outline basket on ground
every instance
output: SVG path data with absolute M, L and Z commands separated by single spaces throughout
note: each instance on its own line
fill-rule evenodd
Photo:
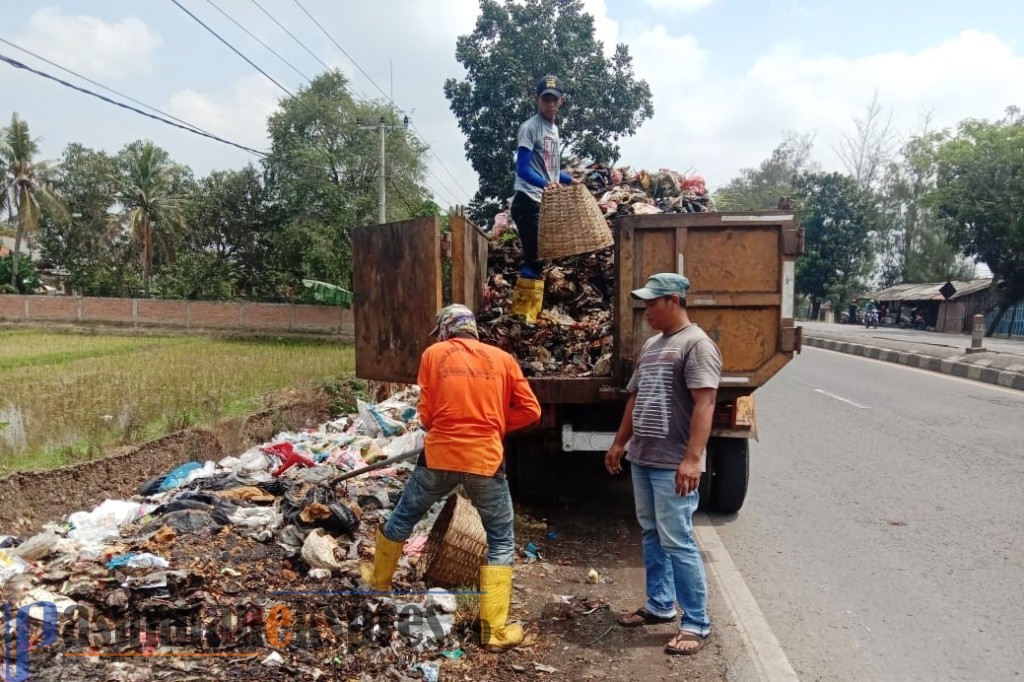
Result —
M 423 579 L 430 587 L 437 586 L 451 588 L 478 585 L 480 567 L 487 562 L 487 545 L 486 534 L 478 513 L 469 500 L 455 493 L 449 498 L 436 520 L 428 538 L 422 558 L 424 568 Z
M 538 243 L 538 257 L 545 260 L 596 251 L 613 245 L 613 236 L 598 204 L 584 184 L 573 184 L 554 190 L 544 192 L 540 213 Z

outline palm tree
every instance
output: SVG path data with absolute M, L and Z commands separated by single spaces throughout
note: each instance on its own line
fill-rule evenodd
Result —
M 170 256 L 172 239 L 183 226 L 182 215 L 183 193 L 179 182 L 185 170 L 171 162 L 167 152 L 148 141 L 135 141 L 119 153 L 119 172 L 115 182 L 117 189 L 115 196 L 121 208 L 117 218 L 118 225 L 129 233 L 140 250 L 145 292 L 148 297 L 156 246 L 160 247 L 165 255 Z
M 16 215 L 15 245 L 12 254 L 11 286 L 17 287 L 18 262 L 22 240 L 28 238 L 39 227 L 40 203 L 59 204 L 45 185 L 46 176 L 52 168 L 47 161 L 36 161 L 34 157 L 38 151 L 38 141 L 31 138 L 27 123 L 14 112 L 10 127 L 4 129 L 0 135 L 0 177 L 4 190 L 0 202 L 0 211 L 5 210 L 11 216 Z

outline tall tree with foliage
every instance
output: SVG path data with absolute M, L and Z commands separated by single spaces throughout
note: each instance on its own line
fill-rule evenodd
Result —
M 115 203 L 115 159 L 108 154 L 87 148 L 77 142 L 67 146 L 51 175 L 50 187 L 62 205 L 60 211 L 44 206 L 37 240 L 40 249 L 42 262 L 52 268 L 62 268 L 68 272 L 66 285 L 81 294 L 95 296 L 115 296 L 122 293 L 116 285 L 118 268 L 111 247 L 110 211 Z
M 878 229 L 877 216 L 872 193 L 860 187 L 853 177 L 836 173 L 805 173 L 796 181 L 795 188 L 800 205 L 800 221 L 805 233 L 805 253 L 797 262 L 796 287 L 799 292 L 808 296 L 812 303 L 812 318 L 817 319 L 821 303 L 827 300 L 836 308 L 848 301 L 864 286 L 865 279 L 873 268 L 874 239 Z
M 834 150 L 846 168 L 848 173 L 861 188 L 870 189 L 875 186 L 898 145 L 897 137 L 892 128 L 892 111 L 884 112 L 876 91 L 866 110 L 864 117 L 853 117 L 855 129 L 852 134 L 844 134 Z
M 31 237 L 39 227 L 41 206 L 48 203 L 55 207 L 57 203 L 46 185 L 47 176 L 51 169 L 47 162 L 35 158 L 38 151 L 38 142 L 31 137 L 28 124 L 15 113 L 12 117 L 10 126 L 0 131 L 0 184 L 4 197 L 0 202 L 0 213 L 6 212 L 15 218 L 15 238 L 10 275 L 10 285 L 18 290 L 22 289 L 18 278 L 20 253 L 23 241 Z
M 466 140 L 467 157 L 479 176 L 479 189 L 471 204 L 471 215 L 478 221 L 488 220 L 501 206 L 501 200 L 512 193 L 517 127 L 535 112 L 534 84 L 547 73 L 556 73 L 565 85 L 568 98 L 559 115 L 559 127 L 565 151 L 579 158 L 611 164 L 619 158 L 618 139 L 635 134 L 642 123 L 654 114 L 650 89 L 646 81 L 635 79 L 627 45 L 619 44 L 610 58 L 605 57 L 603 44 L 595 38 L 593 17 L 585 12 L 581 0 L 480 0 L 480 13 L 473 32 L 458 38 L 455 56 L 467 71 L 465 80 L 448 79 L 443 88 Z
M 283 100 L 280 109 L 267 121 L 272 148 L 264 161 L 268 188 L 278 202 L 283 225 L 274 242 L 278 270 L 285 279 L 286 298 L 308 296 L 300 280 L 314 279 L 350 288 L 352 270 L 350 236 L 352 228 L 377 223 L 379 155 L 378 122 L 382 116 L 387 124 L 385 139 L 385 167 L 387 182 L 387 220 L 397 220 L 412 217 L 428 195 L 423 186 L 426 148 L 405 132 L 402 115 L 389 105 L 356 101 L 350 94 L 345 76 L 339 71 L 323 73 L 294 97 Z
M 810 158 L 813 147 L 814 133 L 802 134 L 787 130 L 782 141 L 773 151 L 770 157 L 761 162 L 759 166 L 740 169 L 740 174 L 715 193 L 716 204 L 723 210 L 760 210 L 777 208 L 781 199 L 793 197 L 795 183 L 802 173 L 816 171 L 817 165 Z
M 271 250 L 273 233 L 277 227 L 274 208 L 260 171 L 250 165 L 240 170 L 216 171 L 199 181 L 195 189 L 185 200 L 184 219 L 189 228 L 182 247 L 184 251 L 172 266 L 164 268 L 159 274 L 161 295 L 192 299 L 228 299 L 238 297 L 257 300 L 278 298 L 278 277 L 274 271 Z
M 935 205 L 942 219 L 949 225 L 952 243 L 969 255 L 986 263 L 997 280 L 998 310 L 988 329 L 989 336 L 994 332 L 1006 311 L 1024 298 L 1024 118 L 1019 108 L 1011 107 L 1003 119 L 995 122 L 971 119 L 960 122 L 954 137 L 939 146 Z
M 171 161 L 168 153 L 149 141 L 136 141 L 126 146 L 116 157 L 115 198 L 121 209 L 117 217 L 117 225 L 129 236 L 139 255 L 143 271 L 144 294 L 149 295 L 154 263 L 159 259 L 166 261 L 173 259 L 176 244 L 184 230 L 182 215 L 183 199 L 192 185 L 191 172 L 186 168 Z
M 949 242 L 946 227 L 939 219 L 930 203 L 930 197 L 935 189 L 937 162 L 936 151 L 946 136 L 943 132 L 931 130 L 926 116 L 921 130 L 906 141 L 900 148 L 898 156 L 889 162 L 881 175 L 879 190 L 884 247 L 881 266 L 881 284 L 888 285 L 902 283 L 935 282 L 950 279 L 968 279 L 973 276 L 974 264 L 965 260 Z

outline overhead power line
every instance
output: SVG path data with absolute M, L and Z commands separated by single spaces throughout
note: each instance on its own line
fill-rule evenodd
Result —
M 262 69 L 209 26 L 186 8 L 177 0 L 169 0 L 195 21 L 236 54 L 278 87 L 288 95 L 294 97 L 293 93 Z
M 204 134 L 213 135 L 208 131 L 192 123 L 109 87 L 74 71 L 34 52 L 1 37 L 0 42 L 16 49 L 30 56 L 101 89 L 180 123 Z
M 308 81 L 311 79 L 289 61 L 282 56 L 257 36 L 255 35 L 233 17 L 222 9 L 212 0 L 206 0 L 210 5 L 254 40 L 270 52 L 304 79 Z
M 184 125 L 160 116 L 149 113 L 135 107 L 114 100 L 86 88 L 81 87 L 39 70 L 35 69 L 0 53 L 0 60 L 16 68 L 21 69 L 55 82 L 69 88 L 96 98 L 113 105 L 166 124 L 243 150 L 259 156 L 267 156 L 264 152 L 239 144 L 199 129 L 189 124 Z
M 397 110 L 403 111 L 393 100 L 354 59 L 341 45 L 304 6 L 300 0 L 292 0 L 298 7 L 356 68 Z M 427 147 L 433 157 L 445 170 L 462 192 L 464 196 L 469 196 L 469 192 L 465 190 L 444 163 L 433 151 L 423 136 L 413 124 L 413 131 Z M 443 185 L 438 177 L 431 171 L 437 181 Z M 450 194 L 455 195 L 448 190 Z M 256 0 L 252 0 L 255 4 Z

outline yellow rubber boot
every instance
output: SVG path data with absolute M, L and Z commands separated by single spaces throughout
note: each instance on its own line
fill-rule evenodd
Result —
M 500 653 L 521 643 L 525 634 L 520 624 L 507 624 L 511 597 L 513 568 L 508 566 L 484 565 L 480 571 L 480 601 L 481 645 L 493 653 Z
M 392 587 L 392 578 L 399 559 L 403 553 L 404 542 L 392 541 L 385 536 L 379 527 L 377 533 L 372 577 L 369 581 L 375 591 L 390 591 Z

